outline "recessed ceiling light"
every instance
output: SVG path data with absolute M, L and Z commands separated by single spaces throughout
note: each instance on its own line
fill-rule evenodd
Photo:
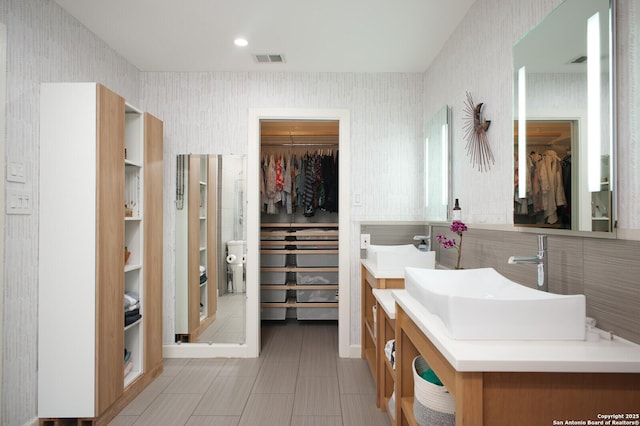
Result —
M 238 38 L 234 40 L 234 44 L 237 46 L 244 47 L 248 45 L 248 41 L 246 39 L 240 38 Z

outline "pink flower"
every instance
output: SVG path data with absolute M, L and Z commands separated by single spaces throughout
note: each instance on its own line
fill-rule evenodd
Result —
M 463 222 L 459 221 L 453 221 L 450 226 L 450 231 L 456 233 L 460 237 L 458 245 L 455 239 L 449 239 L 442 235 L 437 235 L 436 239 L 444 249 L 454 248 L 457 250 L 458 254 L 456 268 L 454 269 L 461 269 L 460 263 L 461 261 L 461 253 L 463 233 L 468 230 L 467 226 Z

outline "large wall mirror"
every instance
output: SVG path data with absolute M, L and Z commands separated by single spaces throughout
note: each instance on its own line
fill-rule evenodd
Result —
M 552 228 L 580 231 L 611 232 L 615 229 L 614 191 L 615 173 L 613 111 L 613 54 L 612 3 L 608 0 L 566 0 L 514 45 L 514 143 L 515 149 L 514 224 L 521 227 Z
M 450 199 L 450 151 L 449 110 L 448 106 L 444 106 L 425 123 L 424 137 L 425 209 L 425 220 L 432 221 L 447 221 Z
M 177 155 L 176 164 L 176 183 L 175 206 L 176 211 L 175 290 L 175 335 L 177 343 L 234 344 L 244 344 L 246 335 L 246 281 L 245 276 L 246 254 L 246 225 L 245 216 L 246 194 L 245 188 L 246 156 L 222 155 L 191 155 Z

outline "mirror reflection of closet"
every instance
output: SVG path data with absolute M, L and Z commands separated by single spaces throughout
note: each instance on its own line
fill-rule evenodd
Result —
M 177 155 L 175 204 L 176 212 L 176 248 L 175 333 L 176 343 L 229 343 L 242 344 L 245 340 L 245 282 L 244 271 L 246 247 L 246 231 L 244 218 L 246 161 L 244 156 L 224 155 L 190 155 Z
M 578 122 L 574 120 L 527 120 L 526 132 L 527 146 L 527 173 L 530 177 L 533 173 L 542 179 L 527 179 L 527 193 L 537 193 L 540 197 L 515 198 L 514 211 L 514 223 L 519 226 L 527 226 L 546 227 L 562 229 L 572 229 L 572 223 L 579 221 L 578 210 L 570 207 L 577 205 L 579 191 L 577 185 L 579 181 L 579 173 L 578 164 L 572 164 L 572 156 L 579 157 L 578 128 Z M 541 188 L 533 188 L 536 182 L 546 182 L 548 187 L 544 192 Z M 518 121 L 514 125 L 514 141 L 517 150 L 518 130 Z M 548 194 L 548 200 L 543 199 L 542 193 Z M 518 177 L 517 162 L 515 176 Z M 558 184 L 548 184 L 555 181 Z

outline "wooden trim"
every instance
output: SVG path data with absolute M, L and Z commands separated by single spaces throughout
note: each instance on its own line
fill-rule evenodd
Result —
M 144 371 L 146 372 L 162 366 L 162 332 L 163 310 L 163 244 L 162 240 L 163 228 L 163 122 L 151 115 L 145 112 L 144 117 L 144 163 L 143 167 L 144 175 L 144 270 L 144 348 L 145 354 Z
M 199 247 L 200 249 L 200 216 L 199 212 L 200 190 L 200 156 L 196 155 L 188 155 L 188 162 L 188 236 L 188 330 L 190 334 L 200 326 L 200 284 L 199 280 L 200 276 L 199 270 L 200 262 Z
M 97 85 L 97 94 L 96 177 L 96 319 L 96 387 L 95 402 L 96 414 L 99 415 L 116 401 L 124 389 L 123 373 L 124 369 L 124 329 L 122 303 L 124 291 L 124 162 L 125 136 L 125 100 L 101 85 Z
M 333 222 L 313 222 L 293 223 L 289 222 L 285 223 L 277 222 L 271 223 L 262 223 L 261 226 L 262 229 L 269 228 L 338 228 L 340 224 Z M 267 232 L 263 235 L 273 235 L 273 233 Z
M 207 242 L 207 290 L 208 304 L 207 315 L 215 317 L 217 310 L 217 305 L 218 297 L 217 293 L 218 287 L 217 283 L 218 273 L 218 215 L 217 195 L 218 181 L 218 167 L 217 156 L 213 155 L 208 155 L 207 168 Z
M 261 267 L 260 270 L 264 272 L 339 272 L 339 267 Z

